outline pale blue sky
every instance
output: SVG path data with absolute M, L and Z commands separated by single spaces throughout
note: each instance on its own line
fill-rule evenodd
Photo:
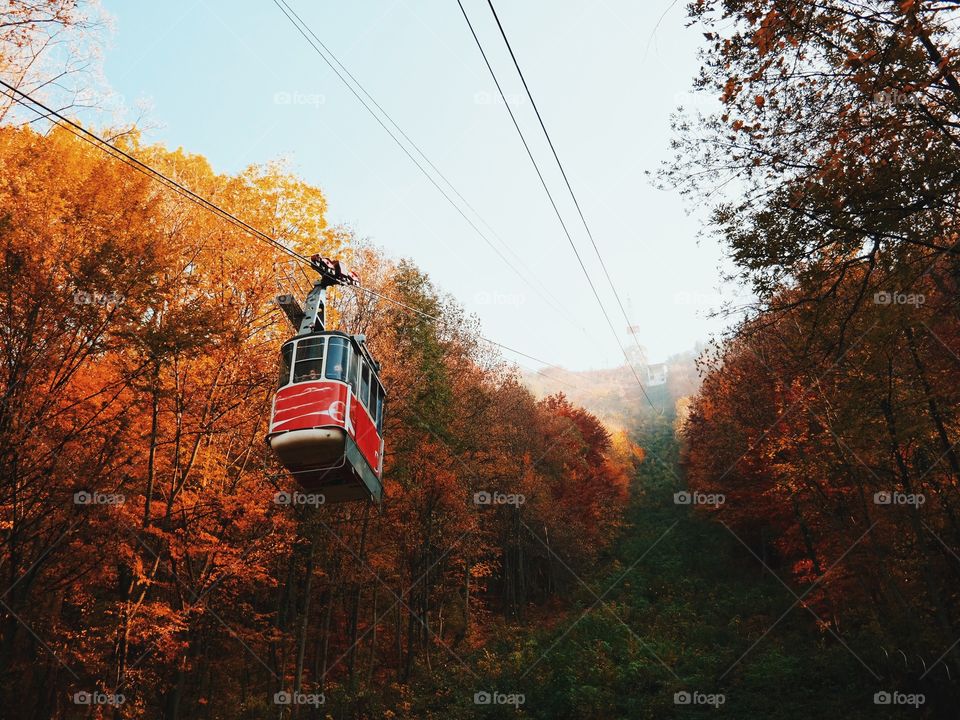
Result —
M 565 311 L 556 311 L 503 263 L 423 176 L 323 62 L 271 0 L 140 3 L 103 0 L 116 28 L 105 58 L 106 80 L 130 104 L 145 98 L 151 103 L 149 139 L 205 155 L 220 172 L 283 157 L 307 180 L 322 187 L 329 200 L 331 222 L 346 222 L 395 257 L 410 257 L 481 320 L 488 337 L 573 369 L 619 365 L 623 360 L 483 64 L 455 0 L 288 1 L 529 268 L 518 269 L 546 284 Z M 668 10 L 651 43 L 651 32 L 672 0 L 609 0 L 500 2 L 495 4 L 618 289 L 652 361 L 691 347 L 723 326 L 705 315 L 717 302 L 722 252 L 710 238 L 697 243 L 699 218 L 686 215 L 680 197 L 654 189 L 645 174 L 670 155 L 669 115 L 688 92 L 697 69 L 695 50 L 703 35 L 684 26 L 683 1 Z M 466 6 L 518 114 L 621 336 L 628 342 L 623 320 L 558 174 L 484 0 L 466 0 Z

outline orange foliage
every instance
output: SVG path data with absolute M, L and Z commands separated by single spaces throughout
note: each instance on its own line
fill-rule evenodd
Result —
M 622 434 L 612 439 L 596 418 L 558 396 L 537 402 L 513 371 L 479 342 L 477 328 L 410 263 L 392 263 L 354 240 L 348 229 L 327 227 L 325 196 L 275 165 L 219 177 L 202 157 L 141 145 L 135 135 L 125 139 L 127 149 L 260 228 L 297 228 L 277 238 L 302 250 L 346 258 L 360 268 L 366 285 L 442 319 L 435 323 L 363 294 L 333 292 L 330 319 L 349 332 L 364 332 L 380 360 L 388 393 L 384 507 L 284 507 L 272 502 L 277 490 L 291 486 L 262 443 L 280 343 L 291 333 L 272 298 L 290 289 L 284 256 L 62 131 L 43 137 L 28 129 L 1 128 L 0 138 L 0 241 L 3 253 L 0 388 L 0 564 L 9 612 L 0 611 L 2 681 L 42 699 L 53 716 L 75 691 L 121 692 L 127 697 L 117 716 L 157 716 L 173 702 L 217 706 L 217 717 L 240 717 L 234 697 L 254 697 L 261 707 L 280 689 L 317 690 L 344 681 L 404 680 L 446 644 L 472 647 L 485 640 L 475 618 L 516 609 L 559 592 L 557 558 L 575 568 L 586 568 L 615 529 L 638 450 Z M 21 620 L 61 659 L 37 671 L 34 641 Z M 514 500 L 475 504 L 477 492 Z

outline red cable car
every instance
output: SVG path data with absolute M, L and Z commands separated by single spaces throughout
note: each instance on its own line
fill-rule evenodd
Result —
M 337 284 L 358 284 L 356 275 L 345 271 L 338 262 L 314 256 L 310 260 L 321 276 L 308 296 L 305 310 L 290 296 L 281 296 L 277 301 L 299 332 L 282 346 L 279 388 L 274 397 L 267 440 L 280 461 L 304 490 L 323 494 L 325 502 L 331 503 L 370 499 L 378 503 L 382 500 L 383 424 L 385 393 L 378 376 L 379 366 L 368 350 L 364 336 L 324 330 L 324 303 L 326 287 Z

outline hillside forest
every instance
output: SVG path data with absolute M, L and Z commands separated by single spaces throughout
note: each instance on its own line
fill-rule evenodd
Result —
M 704 216 L 704 237 L 724 248 L 732 269 L 722 280 L 750 293 L 747 305 L 723 308 L 727 331 L 660 364 L 656 383 L 639 349 L 619 367 L 585 370 L 521 365 L 421 266 L 331 218 L 327 193 L 280 159 L 222 173 L 196 148 L 166 148 L 137 120 L 97 128 L 63 118 L 94 95 L 61 94 L 64 77 L 94 89 L 98 80 L 85 62 L 100 51 L 106 17 L 97 3 L 71 0 L 9 0 L 0 16 L 0 715 L 15 720 L 58 718 L 266 719 L 653 718 L 955 718 L 960 677 L 960 94 L 959 7 L 953 2 L 690 0 L 684 20 L 702 36 L 695 91 L 716 104 L 676 110 L 670 159 L 651 175 L 657 189 L 682 195 Z M 282 345 L 293 333 L 277 297 L 304 297 L 317 278 L 291 255 L 334 257 L 359 273 L 360 285 L 329 288 L 326 327 L 365 338 L 385 388 L 383 502 L 328 503 L 300 488 L 266 443 Z M 63 110 L 38 111 L 34 94 Z

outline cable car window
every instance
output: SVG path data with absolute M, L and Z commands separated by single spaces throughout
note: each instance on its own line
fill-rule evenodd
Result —
M 370 369 L 366 362 L 363 362 L 361 368 L 361 378 L 359 398 L 364 405 L 369 409 L 370 373 Z
M 350 353 L 348 377 L 348 382 L 354 394 L 357 394 L 358 384 L 358 378 L 360 357 L 358 352 L 354 347 Z
M 379 388 L 379 409 L 377 423 L 378 431 L 382 431 L 385 412 L 385 391 L 381 385 Z
M 372 416 L 379 431 L 381 427 L 384 392 L 379 383 L 374 383 L 371 394 Z
M 281 356 L 280 371 L 278 387 L 282 387 L 290 383 L 290 374 L 292 362 L 293 350 L 293 344 L 291 343 L 283 346 L 281 350 Z
M 376 421 L 376 414 L 377 410 L 376 406 L 377 398 L 377 390 L 375 377 L 371 377 L 371 383 L 369 395 L 369 402 L 368 407 L 371 418 L 375 425 Z
M 297 342 L 296 359 L 294 366 L 294 383 L 321 379 L 323 372 L 323 363 L 324 343 L 325 337 L 306 338 Z
M 349 341 L 345 338 L 331 336 L 328 341 L 326 368 L 325 378 L 343 382 L 346 381 L 348 367 L 348 359 Z

